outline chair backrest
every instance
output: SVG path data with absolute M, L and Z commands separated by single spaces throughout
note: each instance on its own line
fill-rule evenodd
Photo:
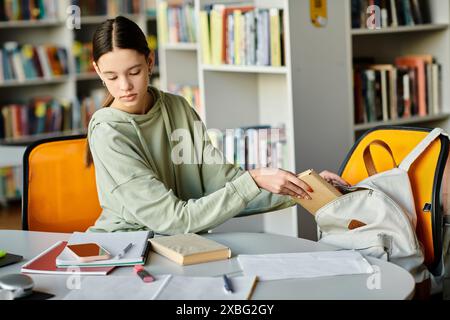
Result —
M 86 167 L 84 157 L 87 140 L 83 134 L 77 136 L 63 137 L 41 140 L 29 146 L 26 150 L 23 163 L 24 169 L 24 179 L 22 207 L 22 228 L 25 230 L 55 232 L 70 232 L 79 231 L 84 232 L 88 227 L 93 225 L 101 212 L 97 194 L 94 166 Z
M 417 225 L 416 232 L 419 239 L 424 246 L 425 262 L 430 271 L 436 274 L 440 271 L 440 262 L 442 254 L 443 221 L 442 204 L 442 182 L 449 151 L 449 142 L 448 137 L 442 137 L 434 141 L 420 157 L 414 162 L 409 171 L 409 175 L 413 191 L 417 216 Z M 368 177 L 363 158 L 363 152 L 367 145 L 376 140 L 382 140 L 390 146 L 397 164 L 401 162 L 404 158 L 421 140 L 425 138 L 432 129 L 391 126 L 381 126 L 366 132 L 354 145 L 341 166 L 340 171 L 341 176 L 351 184 L 355 184 Z M 391 158 L 383 148 L 372 147 L 372 153 L 377 172 L 385 171 L 392 168 Z

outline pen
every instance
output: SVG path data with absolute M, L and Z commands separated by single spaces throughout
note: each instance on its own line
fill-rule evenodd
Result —
M 129 243 L 122 251 L 117 254 L 115 258 L 117 259 L 121 259 L 129 250 L 133 245 L 133 243 Z
M 226 275 L 223 275 L 224 285 L 224 290 L 228 293 L 233 293 L 233 289 L 231 281 Z
M 149 273 L 146 271 L 142 265 L 135 265 L 134 268 L 135 273 L 145 282 L 147 283 L 152 282 L 154 281 L 154 277 Z

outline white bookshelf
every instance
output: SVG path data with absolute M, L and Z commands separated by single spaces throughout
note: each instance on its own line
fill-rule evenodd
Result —
M 76 74 L 72 46 L 78 35 L 87 42 L 91 41 L 94 30 L 101 23 L 107 19 L 115 17 L 101 16 L 81 16 L 81 30 L 70 30 L 66 24 L 67 15 L 66 8 L 71 4 L 71 0 L 59 0 L 57 18 L 52 20 L 0 22 L 0 43 L 14 41 L 23 44 L 39 45 L 49 43 L 67 48 L 69 63 L 69 74 L 51 79 L 37 79 L 22 81 L 11 81 L 0 83 L 0 103 L 7 103 L 16 102 L 38 96 L 48 96 L 73 100 L 82 92 L 87 92 L 91 89 L 101 86 L 101 82 L 96 73 Z M 48 133 L 11 139 L 4 139 L 0 144 L 0 167 L 21 166 L 25 146 L 39 139 L 51 138 L 60 135 L 86 134 L 84 129 L 75 129 L 71 131 Z M 146 5 L 151 2 L 142 0 L 142 10 L 140 14 L 123 14 L 134 21 L 148 34 L 150 24 L 155 23 L 154 17 L 148 17 L 146 13 Z M 158 67 L 154 73 L 158 73 Z
M 431 25 L 391 28 L 376 30 L 352 30 L 351 25 L 351 14 L 350 1 L 328 1 L 329 20 L 324 28 L 315 28 L 310 21 L 310 0 L 251 0 L 246 2 L 262 8 L 275 7 L 285 9 L 285 66 L 279 67 L 204 65 L 200 44 L 159 44 L 160 88 L 166 91 L 170 83 L 196 86 L 200 87 L 202 117 L 208 128 L 223 129 L 262 124 L 269 124 L 275 127 L 282 123 L 286 126 L 288 149 L 287 170 L 297 173 L 312 167 L 318 171 L 326 169 L 336 171 L 357 137 L 365 131 L 379 124 L 427 126 L 439 126 L 450 132 L 450 94 L 447 89 L 450 84 L 450 3 L 446 0 L 431 0 L 433 21 Z M 375 56 L 379 62 L 392 63 L 396 56 L 413 53 L 428 53 L 434 55 L 442 65 L 443 97 L 442 114 L 398 120 L 386 123 L 354 124 L 352 58 L 363 56 Z M 49 42 L 64 46 L 70 50 L 78 34 L 86 39 L 90 38 L 95 27 L 108 17 L 82 17 L 82 30 L 70 31 L 65 24 L 65 5 L 60 5 L 61 12 L 57 21 L 0 23 L 0 42 L 11 41 L 34 44 Z M 316 228 L 313 216 L 298 207 L 282 211 L 244 218 L 232 219 L 217 230 L 242 230 L 299 236 L 312 239 L 316 239 Z M 94 74 L 76 75 L 72 64 L 69 77 L 47 81 L 35 81 L 0 85 L 0 97 L 5 100 L 47 94 L 57 97 L 74 98 L 82 91 L 102 85 Z M 147 16 L 144 9 L 141 14 L 132 17 L 146 33 L 156 18 Z M 233 3 L 240 2 L 235 0 L 194 0 L 196 14 L 207 4 Z M 68 5 L 70 0 L 62 0 Z M 201 39 L 198 30 L 197 39 Z
M 429 0 L 432 21 L 431 24 L 423 25 L 391 27 L 377 30 L 359 29 L 350 29 L 350 36 L 346 38 L 350 43 L 350 57 L 375 57 L 377 63 L 394 63 L 395 58 L 402 55 L 415 54 L 432 54 L 442 66 L 442 102 L 440 114 L 431 114 L 423 117 L 415 116 L 409 118 L 392 120 L 385 122 L 378 122 L 352 125 L 356 139 L 364 131 L 379 125 L 401 125 L 412 126 L 441 127 L 448 131 L 450 127 L 450 96 L 447 89 L 450 83 L 450 31 L 449 27 L 450 19 L 450 2 L 443 0 Z M 350 1 L 347 1 L 347 6 L 341 10 L 344 15 L 350 15 Z M 350 114 L 353 118 L 353 96 L 351 96 L 348 103 L 351 107 Z M 346 77 L 352 77 L 351 73 Z

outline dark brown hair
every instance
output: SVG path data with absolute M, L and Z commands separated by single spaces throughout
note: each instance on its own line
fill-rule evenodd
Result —
M 99 60 L 103 55 L 113 51 L 114 48 L 127 49 L 132 49 L 144 55 L 147 60 L 151 51 L 149 48 L 147 40 L 145 35 L 138 25 L 133 21 L 122 16 L 119 16 L 113 19 L 109 19 L 102 23 L 95 31 L 92 42 L 93 52 L 93 61 L 97 64 Z M 106 98 L 101 107 L 109 107 L 115 99 L 113 97 L 109 92 Z M 86 163 L 88 167 L 92 162 L 92 157 L 89 146 L 87 142 Z

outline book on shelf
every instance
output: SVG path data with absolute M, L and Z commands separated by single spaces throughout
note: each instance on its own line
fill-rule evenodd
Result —
M 335 187 L 324 179 L 316 172 L 312 169 L 310 169 L 298 174 L 298 178 L 302 180 L 308 184 L 313 190 L 313 192 L 308 192 L 308 194 L 311 198 L 310 200 L 306 199 L 301 199 L 294 197 L 292 197 L 295 201 L 312 214 L 314 215 L 318 210 L 330 202 L 342 195 L 340 191 Z
M 0 21 L 8 22 L 13 21 L 24 21 L 47 20 L 55 20 L 58 16 L 58 10 L 59 0 L 2 0 L 0 3 Z
M 0 120 L 3 124 L 3 128 L 0 127 L 0 138 L 17 138 L 39 134 L 46 133 L 68 131 L 75 128 L 72 121 L 73 105 L 71 101 L 63 99 L 58 100 L 51 97 L 44 96 L 32 98 L 28 104 L 19 103 L 0 106 Z
M 158 31 L 161 43 L 165 44 L 168 43 L 195 43 L 197 40 L 197 22 L 194 7 L 191 3 L 181 4 L 172 4 L 165 1 L 161 1 L 158 6 L 157 19 L 158 27 Z
M 200 13 L 200 31 L 203 50 L 202 55 L 204 64 L 220 65 L 224 64 L 233 65 L 240 65 L 279 66 L 284 65 L 284 16 L 284 10 L 276 8 L 256 8 L 252 5 L 244 3 L 239 5 L 233 4 L 226 5 L 224 4 L 217 4 L 204 6 Z
M 231 256 L 231 249 L 226 246 L 196 234 L 188 233 L 169 236 L 164 236 L 156 237 L 150 240 L 152 250 L 157 253 L 175 262 L 180 265 L 189 265 L 213 261 L 229 259 Z
M 5 167 L 0 169 L 0 201 L 5 201 L 11 199 L 19 199 L 21 195 L 21 187 L 22 167 Z
M 413 116 L 423 117 L 430 115 L 437 115 L 441 112 L 442 92 L 441 66 L 432 55 L 408 55 L 395 58 L 394 64 L 376 64 L 372 59 L 372 63 L 354 63 L 354 96 L 355 124 L 368 123 L 379 121 L 386 121 L 407 118 Z
M 351 0 L 351 20 L 353 29 L 363 28 L 368 28 L 367 21 L 374 21 L 373 18 L 375 14 L 380 14 L 379 20 L 377 22 L 381 25 L 374 25 L 368 27 L 379 27 L 384 28 L 388 27 L 411 26 L 427 24 L 431 23 L 430 4 L 429 0 Z M 381 10 L 378 13 L 367 9 L 371 6 L 375 6 Z M 378 19 L 376 16 L 375 21 Z
M 93 54 L 92 43 L 83 43 L 78 41 L 74 41 L 72 45 L 72 52 L 74 57 L 75 63 L 75 69 L 77 74 L 90 73 L 94 73 L 95 71 L 92 62 L 93 62 L 92 58 Z
M 241 166 L 245 170 L 268 167 L 275 168 L 285 168 L 287 159 L 287 150 L 285 129 L 283 126 L 273 127 L 266 125 L 253 126 L 222 130 L 207 130 L 212 143 L 215 148 L 222 152 L 227 162 L 233 164 Z
M 33 274 L 51 274 L 70 275 L 74 274 L 85 275 L 107 275 L 116 267 L 112 266 L 106 267 L 84 268 L 69 268 L 71 269 L 57 267 L 56 263 L 56 259 L 66 247 L 68 241 L 59 241 L 43 252 L 22 266 L 21 271 L 22 273 Z
M 72 0 L 72 5 L 76 5 L 80 7 L 83 16 L 105 16 L 114 17 L 123 14 L 139 14 L 143 11 L 141 7 L 141 0 L 99 0 L 95 1 L 85 0 Z
M 20 44 L 14 41 L 9 41 L 4 43 L 0 50 L 0 65 L 1 63 L 0 85 L 9 81 L 15 81 L 24 82 L 28 80 L 39 79 L 51 79 L 58 76 L 67 75 L 69 72 L 69 66 L 67 50 L 64 48 L 51 45 L 38 45 Z
M 175 94 L 179 95 L 185 98 L 188 102 L 196 111 L 200 116 L 203 114 L 202 105 L 200 99 L 200 94 L 199 87 L 197 86 L 174 84 L 173 83 L 168 85 L 168 91 Z

